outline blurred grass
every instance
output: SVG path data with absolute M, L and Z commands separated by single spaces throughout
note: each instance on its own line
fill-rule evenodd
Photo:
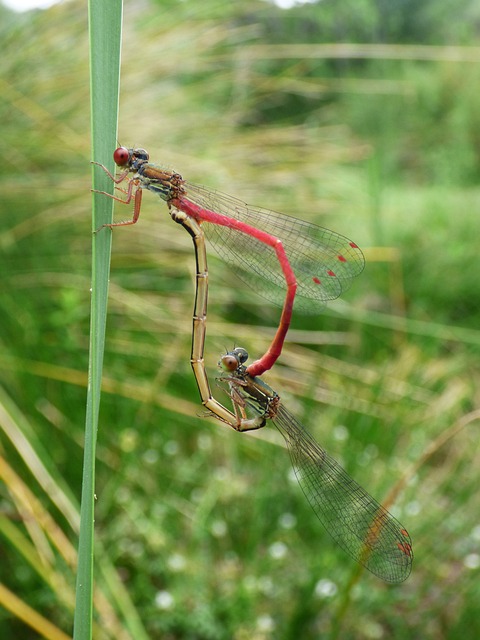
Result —
M 401 588 L 391 588 L 358 571 L 323 531 L 292 478 L 288 458 L 270 429 L 250 436 L 229 432 L 203 417 L 189 363 L 194 264 L 190 238 L 173 225 L 163 204 L 146 196 L 139 225 L 115 231 L 97 470 L 95 638 L 130 638 L 138 620 L 149 637 L 184 638 L 412 637 L 435 638 L 478 637 L 479 455 L 475 423 L 479 392 L 476 233 L 479 196 L 475 144 L 478 63 L 385 61 L 334 69 L 320 59 L 247 59 L 248 47 L 266 38 L 270 7 L 252 2 L 243 6 L 186 4 L 126 7 L 119 143 L 146 146 L 154 160 L 176 169 L 190 180 L 319 223 L 352 237 L 367 251 L 367 269 L 346 297 L 317 317 L 296 317 L 283 358 L 267 379 L 324 446 L 379 500 L 404 487 L 392 509 L 411 530 L 416 552 L 412 576 Z M 1 394 L 0 579 L 8 591 L 1 591 L 0 630 L 3 639 L 32 637 L 26 625 L 9 612 L 10 592 L 65 634 L 71 630 L 83 442 L 90 297 L 88 61 L 84 4 L 69 3 L 35 15 L 3 21 L 0 107 L 6 156 L 0 171 L 2 193 L 0 329 Z M 206 358 L 213 379 L 219 353 L 235 342 L 258 354 L 268 343 L 280 311 L 253 296 L 213 258 Z

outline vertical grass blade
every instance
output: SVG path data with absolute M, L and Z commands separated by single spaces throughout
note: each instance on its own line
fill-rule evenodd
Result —
M 93 590 L 95 461 L 96 441 L 97 434 L 105 334 L 111 243 L 111 231 L 106 230 L 93 234 L 90 345 L 84 457 L 76 596 L 76 605 L 74 623 L 74 640 L 90 640 L 92 636 Z M 123 4 L 121 0 L 89 0 L 89 9 L 92 142 L 93 159 L 105 165 L 113 172 L 112 150 L 116 147 L 118 110 L 121 32 Z M 113 200 L 94 193 L 92 231 L 112 219 Z M 109 192 L 113 189 L 112 183 L 99 167 L 93 165 L 93 188 Z

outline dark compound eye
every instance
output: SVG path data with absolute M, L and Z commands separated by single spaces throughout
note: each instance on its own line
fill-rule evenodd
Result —
M 149 154 L 145 149 L 139 148 L 133 150 L 132 155 L 137 159 L 148 161 L 149 159 Z
M 237 359 L 238 363 L 241 364 L 245 363 L 248 359 L 248 353 L 244 348 L 238 347 L 231 352 L 233 356 Z

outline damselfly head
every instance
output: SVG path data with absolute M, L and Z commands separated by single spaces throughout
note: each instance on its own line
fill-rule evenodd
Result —
M 219 362 L 219 366 L 224 370 L 229 372 L 233 372 L 237 370 L 239 366 L 243 365 L 248 359 L 248 352 L 244 348 L 238 347 L 222 356 Z
M 149 158 L 149 154 L 146 150 L 141 148 L 135 149 L 133 148 L 129 149 L 125 147 L 119 147 L 114 151 L 113 158 L 117 166 L 122 167 L 128 166 L 133 167 L 137 167 L 139 163 L 148 162 Z

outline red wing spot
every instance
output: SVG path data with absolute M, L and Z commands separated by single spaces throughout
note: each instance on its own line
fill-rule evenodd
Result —
M 321 280 L 317 277 L 313 277 L 312 279 L 315 284 L 320 285 L 321 285 Z
M 332 270 L 328 270 L 327 273 L 327 275 L 334 277 L 336 277 L 336 275 Z
M 409 539 L 409 535 L 407 530 L 405 529 L 401 529 L 400 532 L 404 537 L 408 537 Z
M 404 543 L 397 543 L 397 545 L 400 551 L 401 551 L 406 555 L 410 557 L 411 557 L 412 553 L 412 548 L 410 544 Z
M 353 242 L 349 242 L 349 244 L 352 248 L 357 249 L 359 248 L 358 245 L 357 245 Z
M 346 258 L 342 255 L 340 253 L 337 257 L 340 262 L 347 262 Z

